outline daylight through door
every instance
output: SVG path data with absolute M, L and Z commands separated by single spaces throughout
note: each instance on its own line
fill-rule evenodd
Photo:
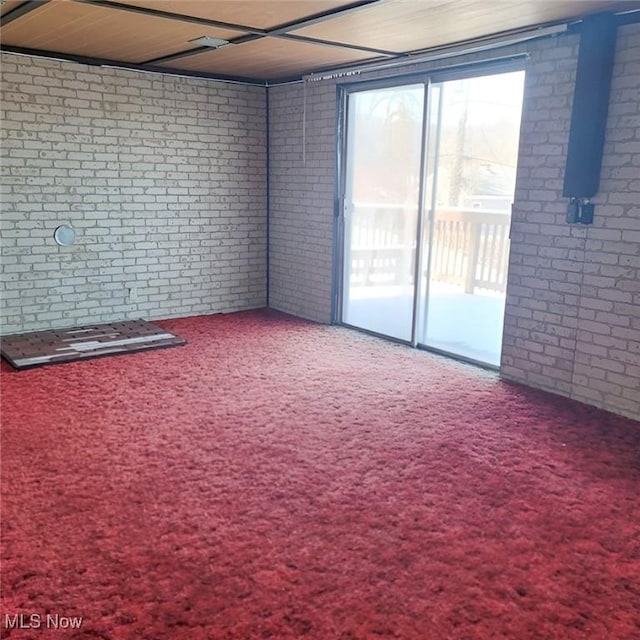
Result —
M 508 264 L 511 206 L 514 198 L 524 74 L 521 71 L 355 91 L 348 93 L 343 193 L 344 233 L 341 321 L 351 326 L 493 366 L 499 366 Z

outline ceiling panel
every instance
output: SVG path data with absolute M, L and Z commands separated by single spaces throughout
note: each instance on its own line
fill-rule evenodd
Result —
M 637 9 L 640 5 L 639 0 L 376 0 L 367 6 L 291 31 L 293 35 L 401 53 L 427 49 L 493 35 L 501 32 L 584 16 L 591 13 Z M 191 41 L 203 36 L 231 40 L 247 34 L 243 30 L 211 27 L 169 17 L 160 17 L 82 0 L 51 0 L 11 21 L 0 29 L 2 46 L 25 48 L 80 57 L 90 57 L 139 64 L 188 51 L 196 47 Z M 201 73 L 269 80 L 303 75 L 321 69 L 347 65 L 372 59 L 376 54 L 320 44 L 268 37 L 195 55 L 166 61 L 162 67 Z M 122 4 L 222 22 L 247 25 L 254 29 L 265 29 L 353 5 L 353 0 L 117 0 Z M 24 0 L 5 0 L 0 7 L 4 14 L 20 7 Z
M 225 0 L 221 1 L 201 0 L 119 0 L 123 4 L 133 5 L 141 7 L 192 16 L 263 29 L 299 20 L 307 16 L 329 11 L 345 5 L 351 4 L 354 0 L 277 0 L 268 2 L 264 0 Z
M 352 13 L 297 30 L 291 33 L 332 41 L 400 52 L 422 49 L 467 40 L 500 32 L 600 11 L 638 7 L 638 2 L 621 2 L 614 0 L 574 0 L 562 2 L 554 0 L 384 0 L 379 3 Z
M 268 37 L 243 44 L 230 46 L 209 52 L 167 62 L 162 66 L 206 73 L 269 79 L 280 78 L 298 74 L 303 74 L 311 70 L 353 62 L 370 59 L 372 54 L 320 45 L 310 44 Z
M 129 62 L 139 63 L 158 57 L 194 48 L 189 41 L 204 35 L 227 39 L 243 35 L 243 32 L 214 28 L 183 22 L 119 11 L 62 0 L 55 0 L 2 27 L 0 34 L 4 45 L 14 46 Z
M 19 6 L 24 3 L 25 0 L 5 0 L 0 6 L 0 15 L 4 15 L 11 11 Z

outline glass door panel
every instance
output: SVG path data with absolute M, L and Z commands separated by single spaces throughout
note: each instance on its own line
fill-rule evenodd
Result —
M 411 341 L 415 285 L 414 281 L 420 181 L 420 166 L 423 131 L 423 107 L 425 96 L 425 84 L 411 85 L 355 92 L 348 95 L 348 105 L 344 206 L 345 234 L 342 321 L 350 325 L 402 340 Z
M 495 366 L 500 364 L 509 246 L 510 215 L 514 194 L 523 92 L 524 71 L 442 82 L 432 86 L 432 96 L 438 95 L 437 106 L 430 114 L 425 234 L 424 240 L 426 269 L 422 272 L 418 342 L 423 345 Z

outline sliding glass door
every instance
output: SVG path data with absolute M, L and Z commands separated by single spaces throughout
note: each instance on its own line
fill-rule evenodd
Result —
M 343 298 L 343 323 L 402 340 L 411 341 L 415 288 L 414 284 L 423 126 L 424 84 L 416 84 L 354 93 L 349 95 L 344 198 L 345 236 Z
M 357 91 L 348 94 L 344 176 L 344 251 L 341 318 L 343 323 L 489 365 L 499 366 L 507 272 L 511 205 L 514 194 L 524 72 L 516 72 Z
M 428 259 L 422 274 L 421 318 L 418 329 L 418 342 L 423 345 L 494 366 L 500 363 L 508 261 L 511 206 L 514 196 L 523 90 L 524 71 L 447 81 L 433 85 L 434 106 L 429 124 L 430 158 L 426 176 L 428 194 L 425 215 L 426 220 L 423 246 Z

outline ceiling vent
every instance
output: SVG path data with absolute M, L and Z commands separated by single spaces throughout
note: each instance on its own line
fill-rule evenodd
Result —
M 189 41 L 192 43 L 197 45 L 211 48 L 216 49 L 224 47 L 230 45 L 229 41 L 224 39 L 206 36 L 203 36 L 196 39 Z

